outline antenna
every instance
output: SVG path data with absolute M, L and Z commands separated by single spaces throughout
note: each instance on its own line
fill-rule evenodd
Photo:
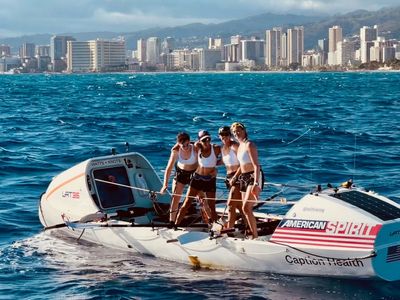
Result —
M 310 165 L 310 178 L 311 182 L 313 181 L 313 177 L 312 162 L 312 151 L 311 134 L 311 127 L 308 132 L 309 132 L 309 149 Z
M 125 148 L 126 152 L 129 152 L 129 146 L 130 146 L 128 142 L 125 143 Z
M 355 182 L 355 177 L 354 179 L 356 172 L 356 161 L 357 145 L 357 135 L 355 131 L 354 136 L 354 144 L 353 161 L 353 170 L 352 181 Z

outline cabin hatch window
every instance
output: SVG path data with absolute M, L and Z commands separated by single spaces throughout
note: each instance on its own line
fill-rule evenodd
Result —
M 93 174 L 97 191 L 99 204 L 101 208 L 106 209 L 128 206 L 132 206 L 135 202 L 131 188 L 129 188 L 130 184 L 128 176 L 125 167 L 120 166 L 117 167 L 102 169 L 93 170 Z M 102 180 L 100 181 L 96 180 L 97 179 Z

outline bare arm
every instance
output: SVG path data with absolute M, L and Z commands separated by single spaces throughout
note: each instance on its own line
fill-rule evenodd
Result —
M 248 151 L 250 159 L 254 169 L 254 184 L 252 190 L 252 192 L 257 198 L 262 188 L 258 185 L 260 173 L 260 167 L 258 159 L 258 152 L 256 147 L 254 143 L 250 142 L 248 146 Z
M 162 193 L 163 193 L 167 190 L 168 186 L 169 179 L 174 165 L 177 159 L 178 155 L 178 151 L 175 150 L 175 146 L 174 146 L 171 151 L 171 154 L 164 174 L 163 186 L 160 191 Z

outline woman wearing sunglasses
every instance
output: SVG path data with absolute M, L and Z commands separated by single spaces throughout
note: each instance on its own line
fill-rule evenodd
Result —
M 237 155 L 240 165 L 239 169 L 235 176 L 239 175 L 240 185 L 240 189 L 242 193 L 243 205 L 243 210 L 247 223 L 250 228 L 253 240 L 258 237 L 256 220 L 253 213 L 253 207 L 258 198 L 262 188 L 263 181 L 262 174 L 258 159 L 258 152 L 254 142 L 249 141 L 246 129 L 243 123 L 236 122 L 231 125 L 231 130 L 235 138 L 239 141 L 239 145 Z
M 225 183 L 229 191 L 228 202 L 228 219 L 227 228 L 233 228 L 237 217 L 236 212 L 237 208 L 243 215 L 242 206 L 242 199 L 240 189 L 240 183 L 237 177 L 238 175 L 236 174 L 240 168 L 240 164 L 237 158 L 237 153 L 239 144 L 232 139 L 232 134 L 229 126 L 225 126 L 220 128 L 218 132 L 220 139 L 222 143 L 221 151 L 222 157 L 222 161 L 225 166 L 227 174 L 226 176 Z
M 165 171 L 163 185 L 160 191 L 162 194 L 168 189 L 168 183 L 174 164 L 175 166 L 175 176 L 173 181 L 172 192 L 173 193 L 171 201 L 169 222 L 175 223 L 180 200 L 184 190 L 185 186 L 189 185 L 194 172 L 198 166 L 197 157 L 197 149 L 190 141 L 190 136 L 186 132 L 182 132 L 177 135 L 177 143 L 172 148 L 170 157 Z
M 221 147 L 211 143 L 211 137 L 208 131 L 203 130 L 198 133 L 198 142 L 194 143 L 198 151 L 198 166 L 191 180 L 185 201 L 184 202 L 180 209 L 176 221 L 178 226 L 186 214 L 191 204 L 194 197 L 198 196 L 202 197 L 205 193 L 205 198 L 200 200 L 207 218 L 206 222 L 216 221 L 218 217 L 215 208 L 216 184 L 216 178 L 217 172 L 216 168 L 218 157 L 221 153 Z

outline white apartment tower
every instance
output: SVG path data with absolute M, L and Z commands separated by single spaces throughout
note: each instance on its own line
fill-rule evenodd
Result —
M 330 28 L 329 29 L 329 45 L 328 60 L 328 64 L 331 65 L 336 65 L 337 63 L 335 53 L 337 49 L 337 43 L 341 41 L 342 41 L 342 28 L 339 26 L 334 26 Z
M 137 53 L 138 61 L 141 62 L 145 62 L 146 60 L 146 40 L 141 38 L 137 40 Z
M 161 46 L 161 42 L 159 38 L 157 37 L 151 37 L 147 39 L 146 48 L 146 62 L 147 62 L 152 65 L 155 65 L 160 63 Z
M 98 40 L 85 41 L 87 42 L 69 41 L 67 43 L 67 70 L 70 72 L 98 72 L 112 70 L 119 70 L 123 69 L 126 63 L 126 58 L 125 41 L 123 40 L 114 41 Z
M 355 59 L 355 46 L 354 42 L 344 39 L 344 40 L 337 43 L 337 47 L 335 57 L 336 55 L 336 64 L 339 65 L 344 66 L 353 64 Z
M 288 66 L 287 55 L 287 35 L 286 33 L 282 33 L 281 40 L 281 59 L 279 64 L 282 66 Z
M 304 50 L 304 29 L 301 25 L 300 27 L 294 27 L 294 29 L 288 29 L 287 32 L 287 52 L 288 64 L 297 63 L 301 64 L 302 62 L 302 57 Z
M 360 30 L 360 55 L 361 61 L 362 63 L 366 63 L 370 62 L 370 49 L 373 45 L 373 41 L 377 40 L 378 36 L 378 26 L 376 25 L 372 28 L 367 26 L 363 26 Z
M 282 45 L 281 41 L 282 35 L 282 28 L 276 27 L 271 30 L 266 30 L 265 49 L 265 64 L 268 66 L 279 66 L 281 63 L 282 55 Z
M 220 38 L 209 38 L 208 47 L 208 49 L 222 49 L 223 43 L 222 44 L 222 39 Z

